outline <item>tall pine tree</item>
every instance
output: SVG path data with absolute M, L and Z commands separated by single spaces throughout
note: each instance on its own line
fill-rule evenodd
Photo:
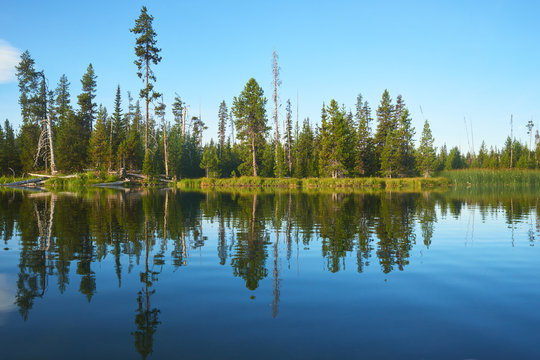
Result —
M 149 131 L 149 103 L 153 100 L 159 98 L 160 94 L 154 91 L 154 83 L 156 78 L 151 67 L 152 64 L 157 65 L 162 59 L 159 55 L 161 49 L 156 46 L 157 42 L 156 37 L 157 35 L 153 28 L 152 24 L 154 19 L 153 16 L 148 14 L 147 8 L 143 5 L 139 18 L 135 20 L 135 26 L 130 31 L 139 37 L 136 39 L 135 54 L 137 58 L 134 62 L 138 69 L 137 76 L 143 80 L 145 87 L 140 90 L 140 97 L 145 100 L 146 113 L 145 122 L 145 152 L 148 152 L 149 141 L 148 137 Z

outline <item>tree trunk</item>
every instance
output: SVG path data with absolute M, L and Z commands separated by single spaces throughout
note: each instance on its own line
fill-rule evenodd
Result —
M 185 133 L 185 123 L 186 113 L 186 109 L 184 106 L 182 114 L 182 137 L 184 137 Z
M 149 108 L 149 102 L 148 95 L 149 97 L 148 91 L 149 71 L 149 67 L 148 60 L 146 60 L 146 92 L 145 97 L 146 107 L 146 111 L 145 132 L 145 156 L 148 150 L 148 128 Z
M 256 161 L 255 146 L 255 133 L 252 133 L 252 152 L 253 170 L 253 176 L 256 177 L 257 177 Z
M 164 145 L 164 149 L 165 167 L 165 172 L 166 178 L 169 178 L 168 159 L 167 140 L 166 127 L 165 122 L 165 118 L 163 115 L 163 127 Z
M 49 145 L 50 149 L 51 167 L 51 174 L 55 176 L 57 172 L 55 164 L 54 150 L 53 146 L 53 142 L 50 117 L 47 114 L 47 126 Z

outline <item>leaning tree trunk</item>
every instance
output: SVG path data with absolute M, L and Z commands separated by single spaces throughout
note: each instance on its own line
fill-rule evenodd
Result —
M 51 127 L 52 129 L 50 118 L 47 114 L 47 127 L 49 143 L 50 151 L 51 171 L 51 175 L 56 175 L 57 172 L 55 164 L 54 152 L 53 143 L 52 132 Z

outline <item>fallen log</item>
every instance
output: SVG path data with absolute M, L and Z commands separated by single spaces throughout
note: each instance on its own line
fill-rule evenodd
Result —
M 32 173 L 28 173 L 28 175 L 33 176 L 41 177 L 46 178 L 57 178 L 66 179 L 78 177 L 80 175 L 74 174 L 63 176 L 58 176 L 46 174 L 40 174 Z
M 126 173 L 126 176 L 129 177 L 133 177 L 141 179 L 145 179 L 148 177 L 143 175 L 131 173 Z
M 35 184 L 40 182 L 46 179 L 46 177 L 39 177 L 41 178 L 36 178 L 32 179 L 19 181 L 1 185 L 2 186 L 13 187 L 17 187 L 31 184 Z
M 120 181 L 105 183 L 101 183 L 92 185 L 92 186 L 97 187 L 116 187 L 121 186 L 125 183 L 130 181 L 127 180 L 122 180 L 124 181 Z

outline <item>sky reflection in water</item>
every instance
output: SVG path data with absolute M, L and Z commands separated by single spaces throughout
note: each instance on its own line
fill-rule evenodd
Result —
M 383 358 L 539 358 L 540 316 L 540 267 L 536 243 L 539 227 L 536 209 L 538 198 L 534 193 L 503 194 L 495 190 L 478 194 L 462 191 L 447 193 L 402 193 L 202 192 L 159 191 L 121 192 L 104 190 L 76 194 L 29 193 L 6 191 L 0 193 L 0 227 L 3 244 L 0 254 L 0 343 L 7 358 L 59 357 L 188 358 L 325 358 L 348 357 Z

